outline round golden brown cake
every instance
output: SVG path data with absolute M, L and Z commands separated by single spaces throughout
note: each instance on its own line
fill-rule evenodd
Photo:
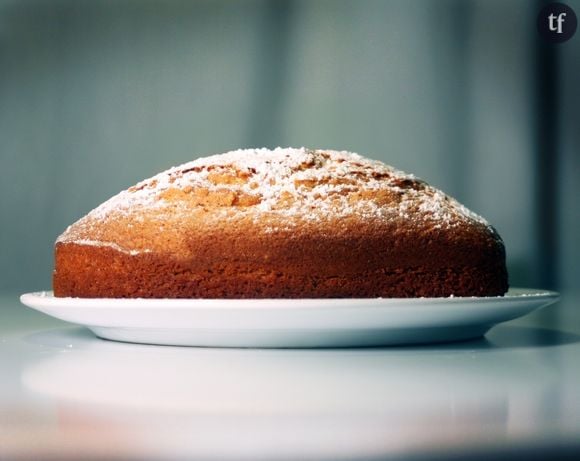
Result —
M 240 150 L 198 159 L 163 172 L 114 196 L 69 227 L 56 241 L 53 283 L 55 297 L 233 298 L 408 297 L 487 296 L 503 295 L 508 288 L 504 246 L 497 232 L 482 218 L 420 179 L 354 153 L 326 150 L 280 148 Z

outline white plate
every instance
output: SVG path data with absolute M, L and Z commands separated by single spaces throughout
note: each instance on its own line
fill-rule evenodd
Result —
M 25 293 L 20 298 L 22 303 L 53 317 L 87 327 L 99 337 L 119 341 L 153 344 L 189 346 L 230 347 L 336 347 L 408 344 L 464 340 L 482 336 L 495 324 L 514 319 L 557 301 L 559 293 L 529 289 L 512 289 L 503 297 L 434 298 L 306 299 L 262 299 L 240 300 L 208 299 L 121 299 L 99 298 L 57 298 L 50 292 Z

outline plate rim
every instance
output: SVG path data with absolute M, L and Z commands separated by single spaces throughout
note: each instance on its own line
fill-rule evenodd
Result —
M 507 296 L 487 297 L 412 298 L 303 298 L 234 299 L 98 298 L 56 298 L 49 292 L 34 292 L 21 295 L 20 300 L 25 305 L 52 317 L 89 328 L 99 337 L 126 342 L 183 346 L 234 347 L 332 347 L 407 344 L 461 340 L 480 337 L 495 325 L 518 318 L 554 303 L 559 299 L 559 293 L 533 289 L 513 289 Z
M 166 307 L 187 309 L 196 308 L 228 309 L 234 307 L 240 308 L 271 309 L 271 304 L 276 303 L 281 308 L 305 308 L 313 306 L 320 308 L 329 307 L 336 308 L 360 305 L 381 307 L 406 305 L 413 306 L 428 304 L 441 304 L 450 305 L 468 302 L 473 305 L 495 303 L 501 304 L 507 300 L 511 303 L 518 302 L 549 300 L 557 301 L 560 297 L 560 293 L 552 290 L 512 287 L 505 295 L 478 297 L 474 296 L 466 297 L 453 296 L 445 297 L 387 298 L 380 297 L 374 298 L 238 298 L 234 299 L 222 298 L 91 298 L 69 297 L 55 297 L 51 290 L 24 293 L 19 298 L 21 303 L 29 307 L 36 308 L 30 304 L 41 305 L 47 307 L 56 305 L 81 308 L 91 305 L 93 308 L 96 304 L 103 309 L 115 309 L 137 305 L 142 308 L 156 308 L 160 305 Z

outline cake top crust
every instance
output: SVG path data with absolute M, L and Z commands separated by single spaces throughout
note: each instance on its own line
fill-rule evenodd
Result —
M 286 226 L 290 227 L 307 223 L 314 225 L 330 221 L 355 219 L 367 222 L 404 222 L 412 226 L 427 222 L 431 228 L 446 229 L 469 224 L 489 228 L 487 221 L 442 192 L 419 179 L 376 160 L 371 160 L 351 152 L 320 149 L 309 149 L 303 148 L 244 149 L 197 159 L 179 166 L 173 167 L 135 185 L 109 199 L 72 225 L 58 238 L 57 242 L 108 246 L 131 253 L 149 251 L 147 238 L 136 241 L 116 240 L 106 228 L 108 222 L 126 227 L 139 226 L 145 214 L 153 216 L 159 222 L 167 220 L 203 229 L 204 223 L 249 220 L 260 226 L 262 231 L 267 232 Z

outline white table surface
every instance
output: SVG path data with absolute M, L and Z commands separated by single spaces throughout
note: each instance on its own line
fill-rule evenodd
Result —
M 88 330 L 50 318 L 20 305 L 17 296 L 0 297 L 0 460 L 57 460 L 106 459 L 165 460 L 198 459 L 220 460 L 305 459 L 309 460 L 394 459 L 408 460 L 439 459 L 580 459 L 580 301 L 565 295 L 559 303 L 519 320 L 497 326 L 482 340 L 443 345 L 352 349 L 275 350 L 187 348 L 125 344 L 96 339 Z

